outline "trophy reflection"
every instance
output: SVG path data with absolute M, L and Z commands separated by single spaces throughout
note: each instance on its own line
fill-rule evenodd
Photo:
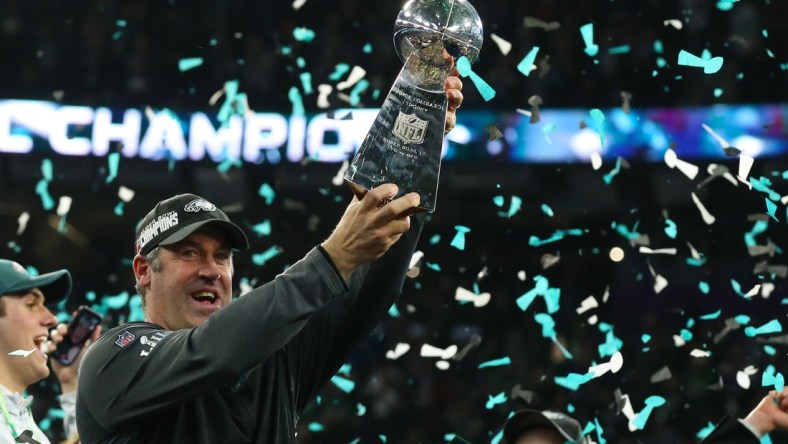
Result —
M 478 56 L 483 38 L 482 24 L 478 14 L 467 0 L 409 0 L 398 14 L 394 29 L 394 41 L 396 52 L 404 64 L 370 129 L 344 176 L 359 199 L 369 190 L 383 183 L 395 183 L 399 188 L 399 195 L 417 191 L 421 198 L 419 208 L 424 211 L 434 211 L 437 192 L 448 100 L 443 86 L 457 59 L 464 56 L 472 63 Z

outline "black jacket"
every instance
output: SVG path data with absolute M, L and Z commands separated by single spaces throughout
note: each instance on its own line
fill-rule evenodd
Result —
M 702 444 L 759 444 L 761 441 L 744 425 L 737 419 L 726 415 L 716 426 L 714 430 L 702 441 Z
M 150 323 L 129 323 L 108 331 L 89 350 L 80 369 L 77 403 L 77 424 L 82 443 L 163 443 L 172 444 L 293 443 L 298 416 L 341 366 L 357 343 L 367 335 L 387 312 L 401 291 L 408 266 L 424 222 L 424 216 L 411 216 L 411 229 L 380 259 L 354 271 L 347 288 L 328 257 L 317 248 L 266 285 L 247 293 L 212 315 L 203 325 L 189 330 L 169 331 Z

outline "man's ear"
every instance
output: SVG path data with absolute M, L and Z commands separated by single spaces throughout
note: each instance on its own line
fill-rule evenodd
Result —
M 136 282 L 141 286 L 146 288 L 150 286 L 151 279 L 151 275 L 153 271 L 150 265 L 143 256 L 139 255 L 134 256 L 133 263 L 133 269 L 135 276 Z

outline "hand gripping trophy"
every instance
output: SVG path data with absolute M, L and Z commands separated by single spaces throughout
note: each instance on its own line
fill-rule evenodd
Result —
M 369 190 L 383 183 L 394 183 L 398 185 L 400 195 L 415 191 L 421 195 L 420 210 L 434 212 L 448 101 L 443 85 L 458 59 L 463 56 L 473 63 L 478 56 L 483 38 L 482 24 L 478 14 L 467 0 L 409 0 L 398 14 L 394 29 L 394 42 L 397 53 L 404 65 L 386 98 L 372 126 L 344 176 L 357 196 L 361 197 Z

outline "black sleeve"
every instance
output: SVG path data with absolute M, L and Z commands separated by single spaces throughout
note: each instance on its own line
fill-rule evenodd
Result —
M 193 329 L 168 332 L 153 324 L 141 323 L 116 328 L 104 335 L 90 348 L 81 365 L 78 398 L 102 426 L 110 430 L 131 423 L 137 418 L 178 404 L 229 381 L 235 376 L 254 367 L 288 343 L 303 327 L 309 318 L 333 298 L 346 292 L 344 284 L 323 256 L 315 249 L 271 282 L 242 296 L 214 314 L 202 325 Z
M 716 425 L 714 430 L 702 441 L 702 444 L 759 444 L 760 440 L 744 425 L 737 419 L 727 415 Z
M 296 407 L 299 414 L 337 371 L 360 341 L 364 339 L 384 317 L 402 291 L 408 267 L 419 239 L 426 217 L 425 213 L 411 216 L 411 227 L 390 250 L 379 259 L 354 271 L 348 283 L 350 291 L 342 296 L 333 300 L 310 320 L 305 328 L 286 348 L 289 363 L 295 384 Z

